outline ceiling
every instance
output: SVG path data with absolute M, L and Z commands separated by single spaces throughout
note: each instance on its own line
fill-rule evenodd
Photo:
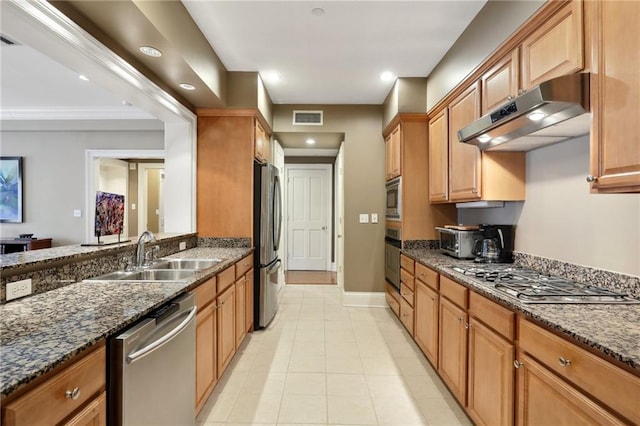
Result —
M 184 5 L 228 71 L 259 71 L 274 104 L 382 104 L 393 84 L 393 80 L 384 82 L 379 78 L 382 71 L 390 71 L 395 77 L 426 77 L 440 60 L 484 5 L 487 0 L 443 1 L 223 1 L 183 0 Z M 272 73 L 277 73 L 281 79 L 275 83 L 269 78 Z M 317 15 L 311 11 L 321 8 L 325 14 Z
M 206 73 L 221 62 L 228 71 L 257 71 L 262 75 L 269 94 L 276 104 L 382 104 L 394 81 L 382 82 L 379 77 L 382 71 L 390 71 L 397 77 L 426 77 L 482 7 L 487 0 L 445 1 L 234 1 L 184 0 L 182 9 L 178 1 L 146 1 L 132 0 L 115 2 L 93 1 L 52 2 L 86 29 L 94 25 L 93 35 L 133 64 L 175 96 L 194 106 L 221 107 L 208 81 L 212 77 Z M 54 113 L 72 115 L 83 111 L 88 114 L 121 115 L 146 117 L 144 112 L 122 104 L 122 100 L 95 84 L 77 79 L 78 70 L 69 70 L 38 52 L 25 46 L 4 46 L 0 49 L 2 65 L 0 118 L 18 118 L 33 112 L 41 114 Z M 143 39 L 164 43 L 170 62 L 163 62 L 145 57 L 136 49 Z M 185 93 L 176 83 L 189 78 L 197 79 L 206 93 Z M 166 16 L 173 16 L 181 25 L 173 30 Z M 163 21 L 153 18 L 158 9 L 164 9 Z M 271 72 L 277 72 L 281 81 L 275 82 L 268 78 Z M 321 8 L 325 13 L 319 16 L 312 13 L 313 8 Z

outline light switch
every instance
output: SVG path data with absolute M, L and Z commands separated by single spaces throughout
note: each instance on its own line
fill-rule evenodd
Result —
M 137 204 L 133 203 L 131 205 L 131 210 L 136 210 L 136 205 Z
M 74 209 L 73 212 L 73 216 L 76 217 L 81 217 L 81 210 L 79 209 Z
M 362 223 L 369 223 L 369 215 L 367 214 L 360 214 L 359 218 L 359 222 Z
M 371 223 L 375 224 L 378 223 L 378 214 L 374 213 L 372 213 L 371 216 Z

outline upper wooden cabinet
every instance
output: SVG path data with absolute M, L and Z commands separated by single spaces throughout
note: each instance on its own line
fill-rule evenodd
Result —
M 401 126 L 399 123 L 385 139 L 386 149 L 386 180 L 389 180 L 399 176 L 402 174 L 401 152 Z
M 448 136 L 448 109 L 446 108 L 429 119 L 429 147 L 428 151 L 429 159 L 429 201 L 433 203 L 442 202 L 447 202 L 449 198 L 448 184 L 449 186 L 448 152 L 449 143 Z
M 481 115 L 486 114 L 514 98 L 519 94 L 520 86 L 519 49 L 515 49 L 510 53 L 506 55 L 481 77 Z
M 529 89 L 551 78 L 576 72 L 584 69 L 583 4 L 581 0 L 572 0 L 528 36 L 521 45 L 522 59 L 522 84 L 524 90 Z
M 458 142 L 457 131 L 480 117 L 480 83 L 476 82 L 459 95 L 449 106 L 449 161 L 450 201 L 473 200 L 482 198 L 480 183 L 481 173 L 481 152 L 477 146 Z
M 270 138 L 267 134 L 263 127 L 257 119 L 255 119 L 255 126 L 254 149 L 254 158 L 260 162 L 265 163 L 270 160 Z
M 640 79 L 638 75 L 638 66 L 640 62 L 640 49 L 638 45 L 640 38 L 640 27 L 637 22 L 640 15 L 640 1 L 599 1 L 586 3 L 592 33 L 590 37 L 592 58 L 591 103 L 592 115 L 590 179 L 592 192 L 640 192 L 640 136 L 636 128 L 640 107 Z

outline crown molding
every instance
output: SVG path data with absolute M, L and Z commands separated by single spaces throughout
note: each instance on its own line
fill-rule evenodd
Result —
M 79 107 L 59 107 L 43 108 L 40 107 L 36 108 L 0 108 L 0 120 L 98 120 L 102 119 L 107 120 L 143 120 L 156 119 L 153 115 L 136 108 L 126 107 L 97 107 L 93 108 Z

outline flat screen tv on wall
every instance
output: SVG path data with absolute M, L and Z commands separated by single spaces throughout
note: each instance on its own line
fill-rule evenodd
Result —
M 94 236 L 97 237 L 97 244 L 85 244 L 88 245 L 106 245 L 100 239 L 101 237 L 114 235 L 118 235 L 118 240 L 110 244 L 130 241 L 131 240 L 123 241 L 119 240 L 124 229 L 125 199 L 124 195 L 105 192 L 97 190 L 96 194 L 95 207 Z

